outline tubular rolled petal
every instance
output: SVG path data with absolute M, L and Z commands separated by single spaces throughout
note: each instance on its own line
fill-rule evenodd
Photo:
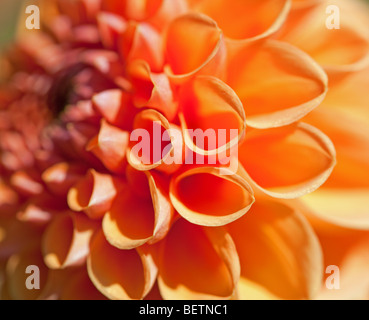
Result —
M 55 194 L 61 196 L 66 196 L 70 188 L 85 174 L 86 170 L 83 166 L 76 164 L 66 162 L 62 162 L 54 165 L 45 170 L 42 175 L 42 179 L 50 191 Z
M 114 202 L 112 207 L 103 219 L 103 229 L 106 239 L 114 246 L 120 249 L 132 249 L 147 243 L 152 244 L 162 239 L 168 232 L 174 212 L 173 208 L 170 202 L 167 188 L 163 179 L 158 173 L 150 172 L 138 172 L 133 170 L 130 175 L 132 183 L 137 185 L 134 189 L 128 188 L 122 191 Z M 138 183 L 143 184 L 139 187 L 146 190 L 148 187 L 150 191 L 148 197 L 143 197 L 132 191 L 138 188 Z
M 107 90 L 95 95 L 92 99 L 94 106 L 105 119 L 111 124 L 115 125 L 124 129 L 130 128 L 130 122 L 133 118 L 133 108 L 131 105 L 130 98 L 128 94 L 119 89 L 110 89 L 112 90 Z
M 239 151 L 239 158 L 241 163 L 257 187 L 265 193 L 273 197 L 287 199 L 297 198 L 314 191 L 324 183 L 330 175 L 336 163 L 336 155 L 334 147 L 332 143 L 327 136 L 312 126 L 303 123 L 299 123 L 285 127 L 265 130 L 260 130 L 254 129 L 246 139 L 246 141 L 241 147 Z
M 206 76 L 199 76 L 182 87 L 180 99 L 180 110 L 179 117 L 181 124 L 186 145 L 190 149 L 195 152 L 204 155 L 208 155 L 217 154 L 225 151 L 238 144 L 244 136 L 246 128 L 246 118 L 242 103 L 232 89 L 221 81 L 214 77 Z M 200 132 L 206 134 L 208 130 L 216 135 L 206 143 L 205 139 L 193 139 L 198 129 L 203 130 Z M 230 130 L 234 130 L 238 133 L 231 137 Z M 223 141 L 220 140 L 223 134 Z M 191 136 L 189 129 L 193 133 Z
M 129 141 L 129 132 L 120 129 L 120 128 L 110 125 L 104 118 L 101 122 L 100 130 L 97 136 L 94 137 L 87 145 L 86 149 L 91 152 L 102 161 L 106 168 L 115 173 L 121 173 L 125 171 L 126 152 L 128 147 Z
M 240 41 L 241 40 L 253 41 L 265 38 L 271 36 L 279 30 L 284 22 L 289 12 L 291 0 L 268 0 L 264 1 L 244 0 L 235 0 L 231 1 L 221 0 L 201 0 L 199 1 L 193 1 L 193 9 L 209 16 L 217 22 L 227 38 Z
M 144 61 L 137 60 L 128 65 L 128 70 L 133 87 L 133 101 L 136 107 L 140 108 L 145 107 L 156 109 L 165 115 L 169 121 L 173 121 L 177 113 L 177 105 L 174 101 L 173 93 L 168 77 L 162 73 L 152 73 L 148 64 Z
M 115 178 L 108 174 L 101 174 L 92 169 L 90 169 L 85 176 L 76 183 L 70 190 L 68 194 L 68 204 L 71 210 L 79 212 L 83 211 L 92 219 L 99 219 L 110 209 L 113 202 L 123 183 L 119 178 Z
M 166 118 L 162 114 L 155 110 L 151 109 L 147 109 L 136 115 L 134 122 L 134 131 L 131 132 L 130 143 L 127 152 L 127 160 L 129 164 L 137 170 L 144 171 L 155 169 L 169 173 L 176 171 L 182 165 L 183 149 L 182 137 L 180 133 L 179 137 L 172 134 L 171 130 L 176 130 L 177 134 L 181 132 L 178 129 L 170 124 Z
M 297 121 L 315 108 L 323 101 L 328 89 L 328 79 L 321 67 L 305 53 L 288 44 L 272 40 L 267 40 L 261 44 L 251 45 L 244 45 L 238 50 L 233 52 L 229 62 L 227 82 L 235 91 L 244 105 L 249 126 L 262 129 L 287 125 Z
M 225 67 L 225 47 L 222 32 L 218 27 L 216 22 L 204 15 L 198 14 L 188 14 L 178 18 L 171 23 L 167 32 L 166 41 L 166 56 L 168 64 L 165 67 L 165 71 L 173 82 L 180 83 L 199 73 L 203 74 L 222 75 Z
M 122 57 L 127 64 L 135 60 L 145 60 L 154 72 L 158 72 L 162 69 L 164 62 L 164 54 L 162 42 L 162 38 L 156 30 L 147 23 L 141 23 L 131 22 L 122 36 L 119 46 Z
M 138 300 L 143 298 L 151 289 L 155 281 L 157 271 L 149 254 L 140 250 L 120 250 L 110 245 L 105 238 L 102 232 L 99 232 L 93 240 L 91 247 L 90 257 L 88 257 L 87 266 L 89 277 L 98 290 L 109 299 L 116 300 Z
M 90 220 L 82 214 L 69 212 L 69 213 L 57 215 L 48 226 L 43 236 L 42 244 L 42 248 L 45 264 L 51 269 L 62 269 L 73 266 L 78 266 L 84 264 L 89 253 L 89 248 L 90 240 L 97 227 L 96 223 Z
M 118 46 L 118 42 L 120 34 L 121 34 L 125 31 L 127 27 L 127 23 L 123 18 L 118 15 L 111 13 L 106 12 L 102 12 L 98 15 L 97 19 L 100 36 L 105 48 L 116 50 Z
M 221 226 L 232 222 L 244 215 L 250 208 L 254 201 L 253 191 L 246 181 L 242 172 L 240 171 L 232 175 L 223 175 L 221 169 L 217 167 L 195 167 L 180 173 L 173 177 L 170 186 L 170 198 L 175 209 L 181 216 L 192 223 L 204 226 Z
M 321 247 L 313 230 L 303 215 L 285 204 L 257 197 L 257 201 L 247 215 L 227 227 L 231 236 L 235 243 L 240 260 L 241 268 L 241 285 L 240 298 L 253 299 L 255 291 L 260 298 L 308 299 L 314 296 L 320 289 L 323 272 L 323 263 Z
M 238 256 L 233 241 L 227 232 L 221 228 L 205 228 L 191 224 L 183 219 L 179 219 L 172 227 L 166 238 L 161 242 L 159 262 L 159 272 L 158 281 L 160 292 L 164 299 L 192 300 L 205 299 L 230 299 L 234 294 L 240 273 Z

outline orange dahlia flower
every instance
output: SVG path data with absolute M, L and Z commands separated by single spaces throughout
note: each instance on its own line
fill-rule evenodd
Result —
M 327 7 L 332 1 L 318 0 L 49 0 L 40 2 L 41 30 L 26 30 L 22 21 L 15 44 L 3 55 L 0 94 L 0 297 L 6 299 L 368 299 L 369 280 L 366 266 L 369 256 L 368 174 L 369 170 L 368 109 L 369 102 L 365 91 L 369 80 L 369 41 L 367 7 L 359 1 L 334 1 L 341 12 L 340 29 L 327 29 Z M 340 291 L 332 291 L 325 282 L 326 268 L 333 265 L 341 269 Z M 28 266 L 37 266 L 41 277 L 36 289 L 27 287 Z M 210 138 L 213 132 L 218 133 L 215 142 Z

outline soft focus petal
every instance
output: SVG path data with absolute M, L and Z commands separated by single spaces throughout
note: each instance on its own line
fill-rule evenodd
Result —
M 218 228 L 205 228 L 193 225 L 183 219 L 179 219 L 173 226 L 165 240 L 161 243 L 159 263 L 159 274 L 158 281 L 161 294 L 165 299 L 228 299 L 233 296 L 237 282 L 239 278 L 239 263 L 237 253 L 233 241 L 229 235 L 224 229 Z
M 241 298 L 252 299 L 255 289 L 263 299 L 275 296 L 286 299 L 307 299 L 313 296 L 320 289 L 323 263 L 321 249 L 317 238 L 309 224 L 300 213 L 285 204 L 257 197 L 257 200 L 247 216 L 228 226 L 231 235 L 235 243 L 240 258 L 241 268 L 241 279 L 245 277 L 247 288 L 241 281 Z M 255 285 L 247 281 L 256 283 Z
M 294 47 L 282 42 L 269 40 L 260 45 L 244 45 L 236 50 L 231 56 L 228 70 L 227 83 L 233 88 L 240 98 L 244 106 L 247 118 L 247 125 L 258 128 L 267 128 L 287 125 L 300 119 L 320 104 L 323 100 L 327 91 L 327 77 L 323 70 L 307 55 Z
M 156 269 L 149 255 L 135 250 L 120 250 L 110 245 L 106 240 L 102 232 L 96 235 L 91 246 L 91 252 L 87 264 L 89 277 L 97 288 L 107 297 L 114 300 L 141 299 L 149 292 L 155 280 L 156 274 Z
M 67 213 L 65 214 L 60 214 L 54 218 L 52 222 L 48 226 L 44 234 L 42 246 L 45 263 L 50 269 L 63 269 L 67 267 L 85 264 L 89 249 L 90 240 L 97 226 L 95 223 L 82 214 L 74 213 Z
M 273 197 L 289 199 L 299 197 L 305 194 L 313 192 L 327 180 L 335 165 L 335 149 L 328 137 L 314 127 L 303 123 L 298 124 L 285 127 L 266 130 L 258 130 L 250 131 L 244 144 L 240 147 L 239 154 L 240 161 L 252 179 L 263 192 Z

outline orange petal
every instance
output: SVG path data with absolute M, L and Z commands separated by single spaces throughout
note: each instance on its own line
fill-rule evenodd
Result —
M 165 66 L 165 70 L 171 80 L 178 82 L 182 82 L 199 73 L 205 74 L 220 75 L 222 74 L 225 62 L 225 50 L 222 32 L 218 27 L 216 22 L 204 15 L 196 14 L 188 14 L 178 18 L 171 23 L 168 30 L 166 41 L 166 52 L 168 64 Z
M 368 26 L 366 21 L 367 9 L 365 6 L 357 10 L 351 10 L 352 3 L 357 1 L 336 1 L 335 5 L 340 9 L 340 29 L 331 30 L 326 27 L 326 21 L 329 19 L 330 15 L 326 13 L 327 3 L 323 2 L 321 6 L 313 10 L 302 18 L 294 19 L 294 13 L 292 10 L 291 17 L 292 21 L 289 26 L 285 35 L 283 35 L 282 39 L 300 48 L 314 58 L 319 64 L 323 66 L 331 78 L 344 74 L 357 71 L 369 65 L 369 42 L 366 34 Z M 358 26 L 357 20 L 360 20 L 364 11 L 366 15 L 364 16 L 365 26 Z
M 162 4 L 163 0 L 145 0 L 138 2 L 135 0 L 107 0 L 103 1 L 102 8 L 105 10 L 112 12 L 117 13 L 125 17 L 130 20 L 144 20 L 155 14 Z
M 135 60 L 145 60 L 154 72 L 158 72 L 162 69 L 164 61 L 164 56 L 161 35 L 152 27 L 146 23 L 141 23 L 131 22 L 128 26 L 126 32 L 122 35 L 120 45 L 122 58 L 127 64 Z
M 40 194 L 44 191 L 44 188 L 37 175 L 32 172 L 20 171 L 16 171 L 11 177 L 10 182 L 13 187 L 21 194 L 25 196 L 34 196 Z
M 206 76 L 200 76 L 182 87 L 180 102 L 180 110 L 179 117 L 181 124 L 186 145 L 193 151 L 203 155 L 216 154 L 225 151 L 238 144 L 243 137 L 246 129 L 246 118 L 242 103 L 232 89 L 221 81 L 214 77 Z M 200 144 L 200 139 L 196 139 L 196 143 L 194 143 L 194 137 L 190 135 L 189 129 L 195 133 L 198 128 L 205 133 L 209 130 L 214 130 L 217 136 L 214 142 L 216 144 L 215 149 L 210 149 Z M 232 130 L 237 130 L 237 134 L 229 140 L 228 133 Z M 216 140 L 220 139 L 221 130 L 225 131 L 226 136 L 223 142 Z
M 232 222 L 244 215 L 250 208 L 254 201 L 253 192 L 240 171 L 232 175 L 222 175 L 221 168 L 220 167 L 195 167 L 180 173 L 173 177 L 170 186 L 170 198 L 174 207 L 180 215 L 192 223 L 205 226 L 221 226 Z
M 172 89 L 167 76 L 162 73 L 152 73 L 150 67 L 145 61 L 136 60 L 128 66 L 128 71 L 133 87 L 133 102 L 137 108 L 147 107 L 155 109 L 163 113 L 169 121 L 173 121 L 177 113 L 177 105 L 174 101 Z
M 273 296 L 285 299 L 310 299 L 320 288 L 322 279 L 323 267 L 322 252 L 317 238 L 309 224 L 299 212 L 284 204 L 257 197 L 257 200 L 247 216 L 227 226 L 236 246 L 240 258 L 241 268 L 241 278 L 246 280 L 245 287 L 240 293 L 240 299 L 254 299 L 255 288 L 264 297 L 274 298 Z
M 124 172 L 125 168 L 126 152 L 129 142 L 129 132 L 122 130 L 107 123 L 104 118 L 101 122 L 101 126 L 98 135 L 93 138 L 87 145 L 86 149 L 94 154 L 100 159 L 107 169 L 109 169 L 111 172 L 120 173 Z
M 292 123 L 300 119 L 320 104 L 323 100 L 327 91 L 327 77 L 323 70 L 305 53 L 290 45 L 277 41 L 269 40 L 260 45 L 244 45 L 234 54 L 230 60 L 227 83 L 235 90 L 244 105 L 247 118 L 247 124 L 256 128 L 266 128 L 282 126 Z
M 92 236 L 97 227 L 97 225 L 82 214 L 74 213 L 70 212 L 70 213 L 57 215 L 49 225 L 46 230 L 43 236 L 42 248 L 45 264 L 51 269 L 62 269 L 73 266 L 78 266 L 84 264 L 89 253 L 89 244 Z
M 115 14 L 106 12 L 100 12 L 97 18 L 100 36 L 102 41 L 105 48 L 116 50 L 118 46 L 118 42 L 119 36 L 127 29 L 127 24 L 125 20 L 121 17 Z
M 322 185 L 328 178 L 332 171 L 335 164 L 335 150 L 333 145 L 327 136 L 312 126 L 302 123 L 285 127 L 265 130 L 257 130 L 249 131 L 249 136 L 246 137 L 246 141 L 241 147 L 239 151 L 239 159 L 242 164 L 251 178 L 263 192 L 273 197 L 287 199 L 296 198 L 312 192 Z
M 45 170 L 42 175 L 42 179 L 50 191 L 56 195 L 62 196 L 66 196 L 70 188 L 84 175 L 86 171 L 84 167 L 78 164 L 70 163 L 66 162 L 62 162 L 54 165 Z
M 365 116 L 364 107 L 361 112 L 356 112 L 355 103 L 351 104 L 346 104 L 346 110 L 342 109 L 338 101 L 337 108 L 332 109 L 333 105 L 313 112 L 306 120 L 313 124 L 317 124 L 329 135 L 333 142 L 337 151 L 337 166 L 328 180 L 324 185 L 311 195 L 305 196 L 302 200 L 314 214 L 321 218 L 332 223 L 357 229 L 369 229 L 369 142 L 369 133 L 367 121 L 367 111 Z M 342 106 L 345 106 L 344 101 Z M 366 95 L 363 91 L 362 94 Z
M 121 249 L 131 249 L 139 246 L 147 242 L 151 244 L 160 240 L 165 236 L 169 229 L 173 214 L 173 208 L 170 202 L 168 192 L 165 187 L 164 179 L 158 173 L 150 172 L 138 172 L 131 168 L 127 172 L 130 176 L 131 183 L 135 183 L 134 179 L 142 182 L 143 179 L 147 179 L 141 187 L 144 189 L 148 184 L 150 191 L 151 197 L 143 198 L 135 194 L 130 187 L 121 192 L 114 203 L 111 209 L 105 216 L 103 220 L 103 229 L 106 239 L 114 246 Z M 144 177 L 136 177 L 141 174 Z
M 175 19 L 179 16 L 183 15 L 188 9 L 187 0 L 161 0 L 161 4 L 157 11 L 153 15 L 146 20 L 157 29 L 160 30 L 165 30 L 169 23 Z M 134 1 L 136 0 L 131 0 Z
M 168 235 L 161 244 L 160 250 L 158 282 L 161 294 L 164 299 L 228 299 L 233 296 L 239 277 L 239 262 L 233 241 L 227 232 L 221 228 L 205 228 L 191 224 L 183 219 L 179 219 L 172 227 Z
M 87 262 L 88 273 L 91 280 L 101 293 L 110 299 L 116 300 L 141 299 L 150 291 L 155 281 L 156 275 L 156 269 L 149 254 L 135 250 L 120 250 L 110 245 L 106 240 L 102 232 L 96 235 L 91 246 L 91 252 Z
M 168 121 L 162 114 L 155 110 L 150 109 L 139 112 L 134 121 L 134 131 L 131 132 L 130 141 L 131 141 L 127 151 L 127 159 L 129 164 L 137 170 L 144 171 L 155 169 L 169 173 L 176 171 L 182 165 L 183 149 L 183 144 L 182 137 L 179 130 L 174 126 L 170 125 Z M 174 136 L 171 130 L 175 130 L 179 134 Z
M 7 213 L 10 213 L 17 209 L 19 201 L 19 196 L 17 192 L 13 189 L 6 183 L 0 179 L 0 212 L 3 214 L 0 214 L 4 217 Z
M 130 123 L 133 118 L 133 114 L 131 104 L 129 100 L 129 95 L 121 90 L 117 89 L 112 89 L 100 93 L 94 96 L 92 100 L 95 107 L 108 122 L 119 127 L 130 130 Z
M 92 219 L 100 219 L 110 208 L 115 198 L 123 183 L 120 179 L 112 177 L 111 175 L 98 173 L 94 169 L 90 169 L 85 176 L 76 183 L 70 190 L 68 194 L 68 204 L 71 209 L 78 212 L 83 211 Z
M 193 9 L 209 16 L 217 22 L 227 38 L 234 40 L 246 40 L 250 41 L 262 39 L 270 36 L 279 30 L 288 15 L 291 3 L 290 0 L 268 0 L 264 1 L 244 0 L 235 0 L 231 1 L 221 0 L 201 0 L 199 1 L 194 1 Z

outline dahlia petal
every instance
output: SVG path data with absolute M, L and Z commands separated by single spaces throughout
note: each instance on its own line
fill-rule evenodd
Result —
M 73 266 L 78 266 L 84 264 L 89 253 L 89 248 L 90 240 L 97 227 L 96 223 L 90 220 L 82 214 L 69 212 L 71 213 L 62 214 L 55 216 L 52 222 L 48 226 L 43 236 L 42 244 L 42 248 L 45 264 L 51 269 L 62 269 Z
M 50 191 L 56 195 L 62 196 L 62 197 L 66 196 L 70 188 L 84 175 L 86 171 L 85 167 L 78 164 L 66 162 L 62 162 L 51 166 L 42 173 L 42 179 L 45 184 Z
M 221 81 L 214 77 L 206 76 L 198 76 L 192 81 L 183 86 L 181 90 L 179 119 L 180 120 L 186 145 L 189 149 L 199 154 L 206 155 L 211 155 L 220 153 L 226 151 L 232 147 L 237 145 L 244 136 L 246 128 L 246 118 L 242 103 L 233 90 Z M 199 145 L 199 139 L 196 139 L 196 145 L 188 130 L 195 131 L 199 129 L 206 133 L 209 129 L 215 131 L 219 140 L 220 130 L 225 130 L 225 134 L 233 130 L 237 130 L 237 135 L 234 137 L 225 137 L 229 141 L 213 141 L 218 145 L 213 149 L 206 148 L 205 145 Z
M 160 243 L 159 270 L 158 281 L 160 292 L 164 299 L 188 299 L 192 300 L 205 299 L 230 299 L 234 294 L 240 273 L 238 256 L 233 242 L 229 234 L 223 228 L 205 228 L 191 224 L 183 219 L 179 219 L 172 227 L 166 238 Z
M 88 273 L 91 280 L 99 291 L 107 297 L 114 300 L 142 299 L 151 289 L 155 281 L 157 271 L 149 254 L 136 250 L 120 250 L 110 245 L 106 240 L 102 232 L 95 236 L 91 246 L 91 251 L 87 263 Z M 108 265 L 105 261 L 109 261 Z
M 227 38 L 240 41 L 241 40 L 253 41 L 263 39 L 269 37 L 278 31 L 284 22 L 289 12 L 291 4 L 291 0 L 269 0 L 256 2 L 252 0 L 238 0 L 234 1 L 218 0 L 202 0 L 198 1 L 193 1 L 193 9 L 209 16 L 217 22 Z
M 118 15 L 112 13 L 104 12 L 100 12 L 97 18 L 99 31 L 101 39 L 105 48 L 116 50 L 118 46 L 119 36 L 125 31 L 127 27 L 127 23 L 123 18 Z
M 21 171 L 17 171 L 11 176 L 10 181 L 11 185 L 21 194 L 25 196 L 32 196 L 41 194 L 44 190 L 44 188 L 41 182 L 36 175 L 31 172 Z
M 134 122 L 134 130 L 131 134 L 130 139 L 131 140 L 127 152 L 127 160 L 129 164 L 137 170 L 144 171 L 155 169 L 168 173 L 173 173 L 181 166 L 183 155 L 183 143 L 181 133 L 179 137 L 172 134 L 171 130 L 176 130 L 177 133 L 180 133 L 176 127 L 170 124 L 166 118 L 162 114 L 155 110 L 151 109 L 147 109 L 136 115 Z
M 148 198 L 143 198 L 133 193 L 130 187 L 121 192 L 106 215 L 103 220 L 103 229 L 106 239 L 114 246 L 120 249 L 131 249 L 146 243 L 152 244 L 160 240 L 165 236 L 169 229 L 174 212 L 170 202 L 168 192 L 165 188 L 165 184 L 162 178 L 159 174 L 152 172 L 138 172 L 133 169 L 127 168 L 127 174 L 130 178 L 131 184 L 136 184 L 145 179 L 144 184 L 141 188 L 145 189 L 147 184 L 150 190 L 150 194 Z
M 123 183 L 119 178 L 115 178 L 108 174 L 101 174 L 92 169 L 90 169 L 85 176 L 76 183 L 70 190 L 68 194 L 68 204 L 71 209 L 78 212 L 83 211 L 92 219 L 99 219 L 110 209 L 113 202 Z
M 336 108 L 332 109 L 327 106 L 323 109 L 315 111 L 306 120 L 310 123 L 315 124 L 319 124 L 323 130 L 327 133 L 334 143 L 337 153 L 337 166 L 328 180 L 324 185 L 311 195 L 305 196 L 302 200 L 314 214 L 321 218 L 332 223 L 357 229 L 369 229 L 369 152 L 367 147 L 369 143 L 369 135 L 368 126 L 365 114 L 362 110 L 356 113 L 354 102 L 351 109 L 351 104 L 346 106 L 350 106 L 348 110 L 340 109 L 338 103 Z M 363 117 L 359 117 L 362 113 Z
M 129 140 L 129 132 L 122 130 L 107 123 L 104 118 L 101 122 L 101 126 L 98 135 L 93 138 L 87 145 L 86 149 L 91 152 L 102 161 L 106 168 L 115 173 L 120 173 L 124 172 L 125 168 L 126 152 L 128 146 Z
M 315 295 L 320 289 L 323 271 L 323 265 L 322 252 L 317 237 L 307 221 L 300 213 L 285 204 L 257 197 L 256 201 L 249 214 L 236 222 L 227 226 L 236 246 L 240 258 L 241 270 L 241 279 L 245 279 L 250 284 L 255 283 L 256 287 L 261 290 L 263 295 L 275 296 L 285 299 L 308 299 Z
M 109 79 L 118 83 L 121 78 L 124 71 L 120 61 L 119 56 L 116 52 L 112 51 L 104 50 L 89 50 L 82 53 L 79 58 L 83 63 L 86 63 L 94 67 Z M 104 85 L 109 87 L 104 89 L 115 88 L 114 84 L 108 82 Z M 101 79 L 93 79 L 90 81 L 96 80 L 96 81 Z M 108 79 L 102 79 L 106 81 Z
M 176 83 L 180 83 L 199 73 L 204 74 L 209 74 L 219 76 L 223 74 L 225 66 L 225 47 L 222 32 L 217 26 L 216 22 L 204 15 L 196 14 L 188 14 L 178 18 L 171 23 L 168 30 L 166 40 L 166 50 L 167 64 L 164 69 L 170 79 Z
M 0 179 L 0 208 L 1 216 L 5 216 L 7 213 L 11 213 L 12 212 L 18 207 L 19 201 L 19 196 L 17 192 L 6 183 Z
M 138 2 L 135 0 L 107 0 L 103 2 L 102 7 L 103 9 L 108 11 L 117 13 L 121 15 L 130 20 L 138 20 L 138 21 L 147 19 L 151 16 L 155 14 L 162 4 L 163 0 L 145 0 Z
M 92 100 L 95 107 L 108 122 L 119 127 L 129 129 L 130 124 L 133 114 L 130 101 L 129 100 L 130 98 L 128 94 L 119 89 L 111 89 L 113 90 L 108 90 L 95 95 Z
M 128 71 L 133 88 L 133 101 L 136 107 L 140 108 L 144 107 L 148 107 L 159 111 L 165 115 L 169 121 L 173 121 L 177 113 L 177 105 L 174 101 L 173 93 L 168 77 L 162 73 L 152 73 L 148 64 L 144 61 L 137 60 L 128 65 Z
M 239 158 L 241 163 L 257 187 L 265 193 L 273 197 L 288 199 L 297 198 L 301 196 L 314 191 L 324 183 L 330 175 L 336 163 L 334 146 L 327 136 L 312 126 L 302 123 L 289 126 L 265 130 L 258 130 L 250 131 L 245 143 L 239 148 Z
M 170 186 L 170 198 L 174 207 L 181 216 L 192 223 L 204 226 L 221 226 L 232 222 L 244 215 L 250 208 L 254 201 L 253 191 L 244 178 L 244 176 L 240 170 L 236 173 L 232 175 L 222 175 L 222 170 L 218 167 L 211 167 L 201 166 L 185 170 L 175 175 L 172 179 Z
M 299 120 L 322 102 L 328 90 L 326 74 L 308 55 L 294 47 L 285 43 L 269 40 L 259 45 L 245 45 L 233 52 L 229 62 L 227 83 L 235 90 L 244 105 L 249 126 L 262 129 L 287 125 Z
M 156 12 L 146 20 L 157 29 L 165 31 L 166 26 L 172 21 L 179 16 L 185 14 L 188 10 L 187 0 L 161 0 L 160 6 Z
M 130 22 L 125 33 L 122 35 L 120 43 L 120 51 L 123 60 L 127 63 L 129 63 L 135 60 L 145 60 L 154 72 L 160 72 L 164 62 L 163 46 L 161 45 L 162 39 L 159 33 L 147 23 L 142 23 Z
M 356 22 L 352 18 L 352 14 L 341 14 L 340 19 L 340 29 L 331 30 L 326 27 L 326 23 L 328 16 L 326 12 L 327 5 L 324 1 L 316 10 L 312 10 L 310 14 L 294 19 L 294 11 L 290 12 L 293 25 L 286 29 L 286 34 L 282 36 L 282 40 L 286 41 L 300 48 L 314 58 L 319 64 L 323 66 L 331 79 L 341 75 L 360 70 L 364 67 L 369 65 L 369 41 L 366 35 L 367 25 L 358 27 Z M 351 3 L 347 4 L 344 2 L 336 2 L 342 12 L 349 12 Z M 360 19 L 360 17 L 356 18 L 362 12 L 355 12 L 355 19 Z M 365 12 L 368 9 L 364 8 Z M 307 24 L 310 27 L 306 28 Z

